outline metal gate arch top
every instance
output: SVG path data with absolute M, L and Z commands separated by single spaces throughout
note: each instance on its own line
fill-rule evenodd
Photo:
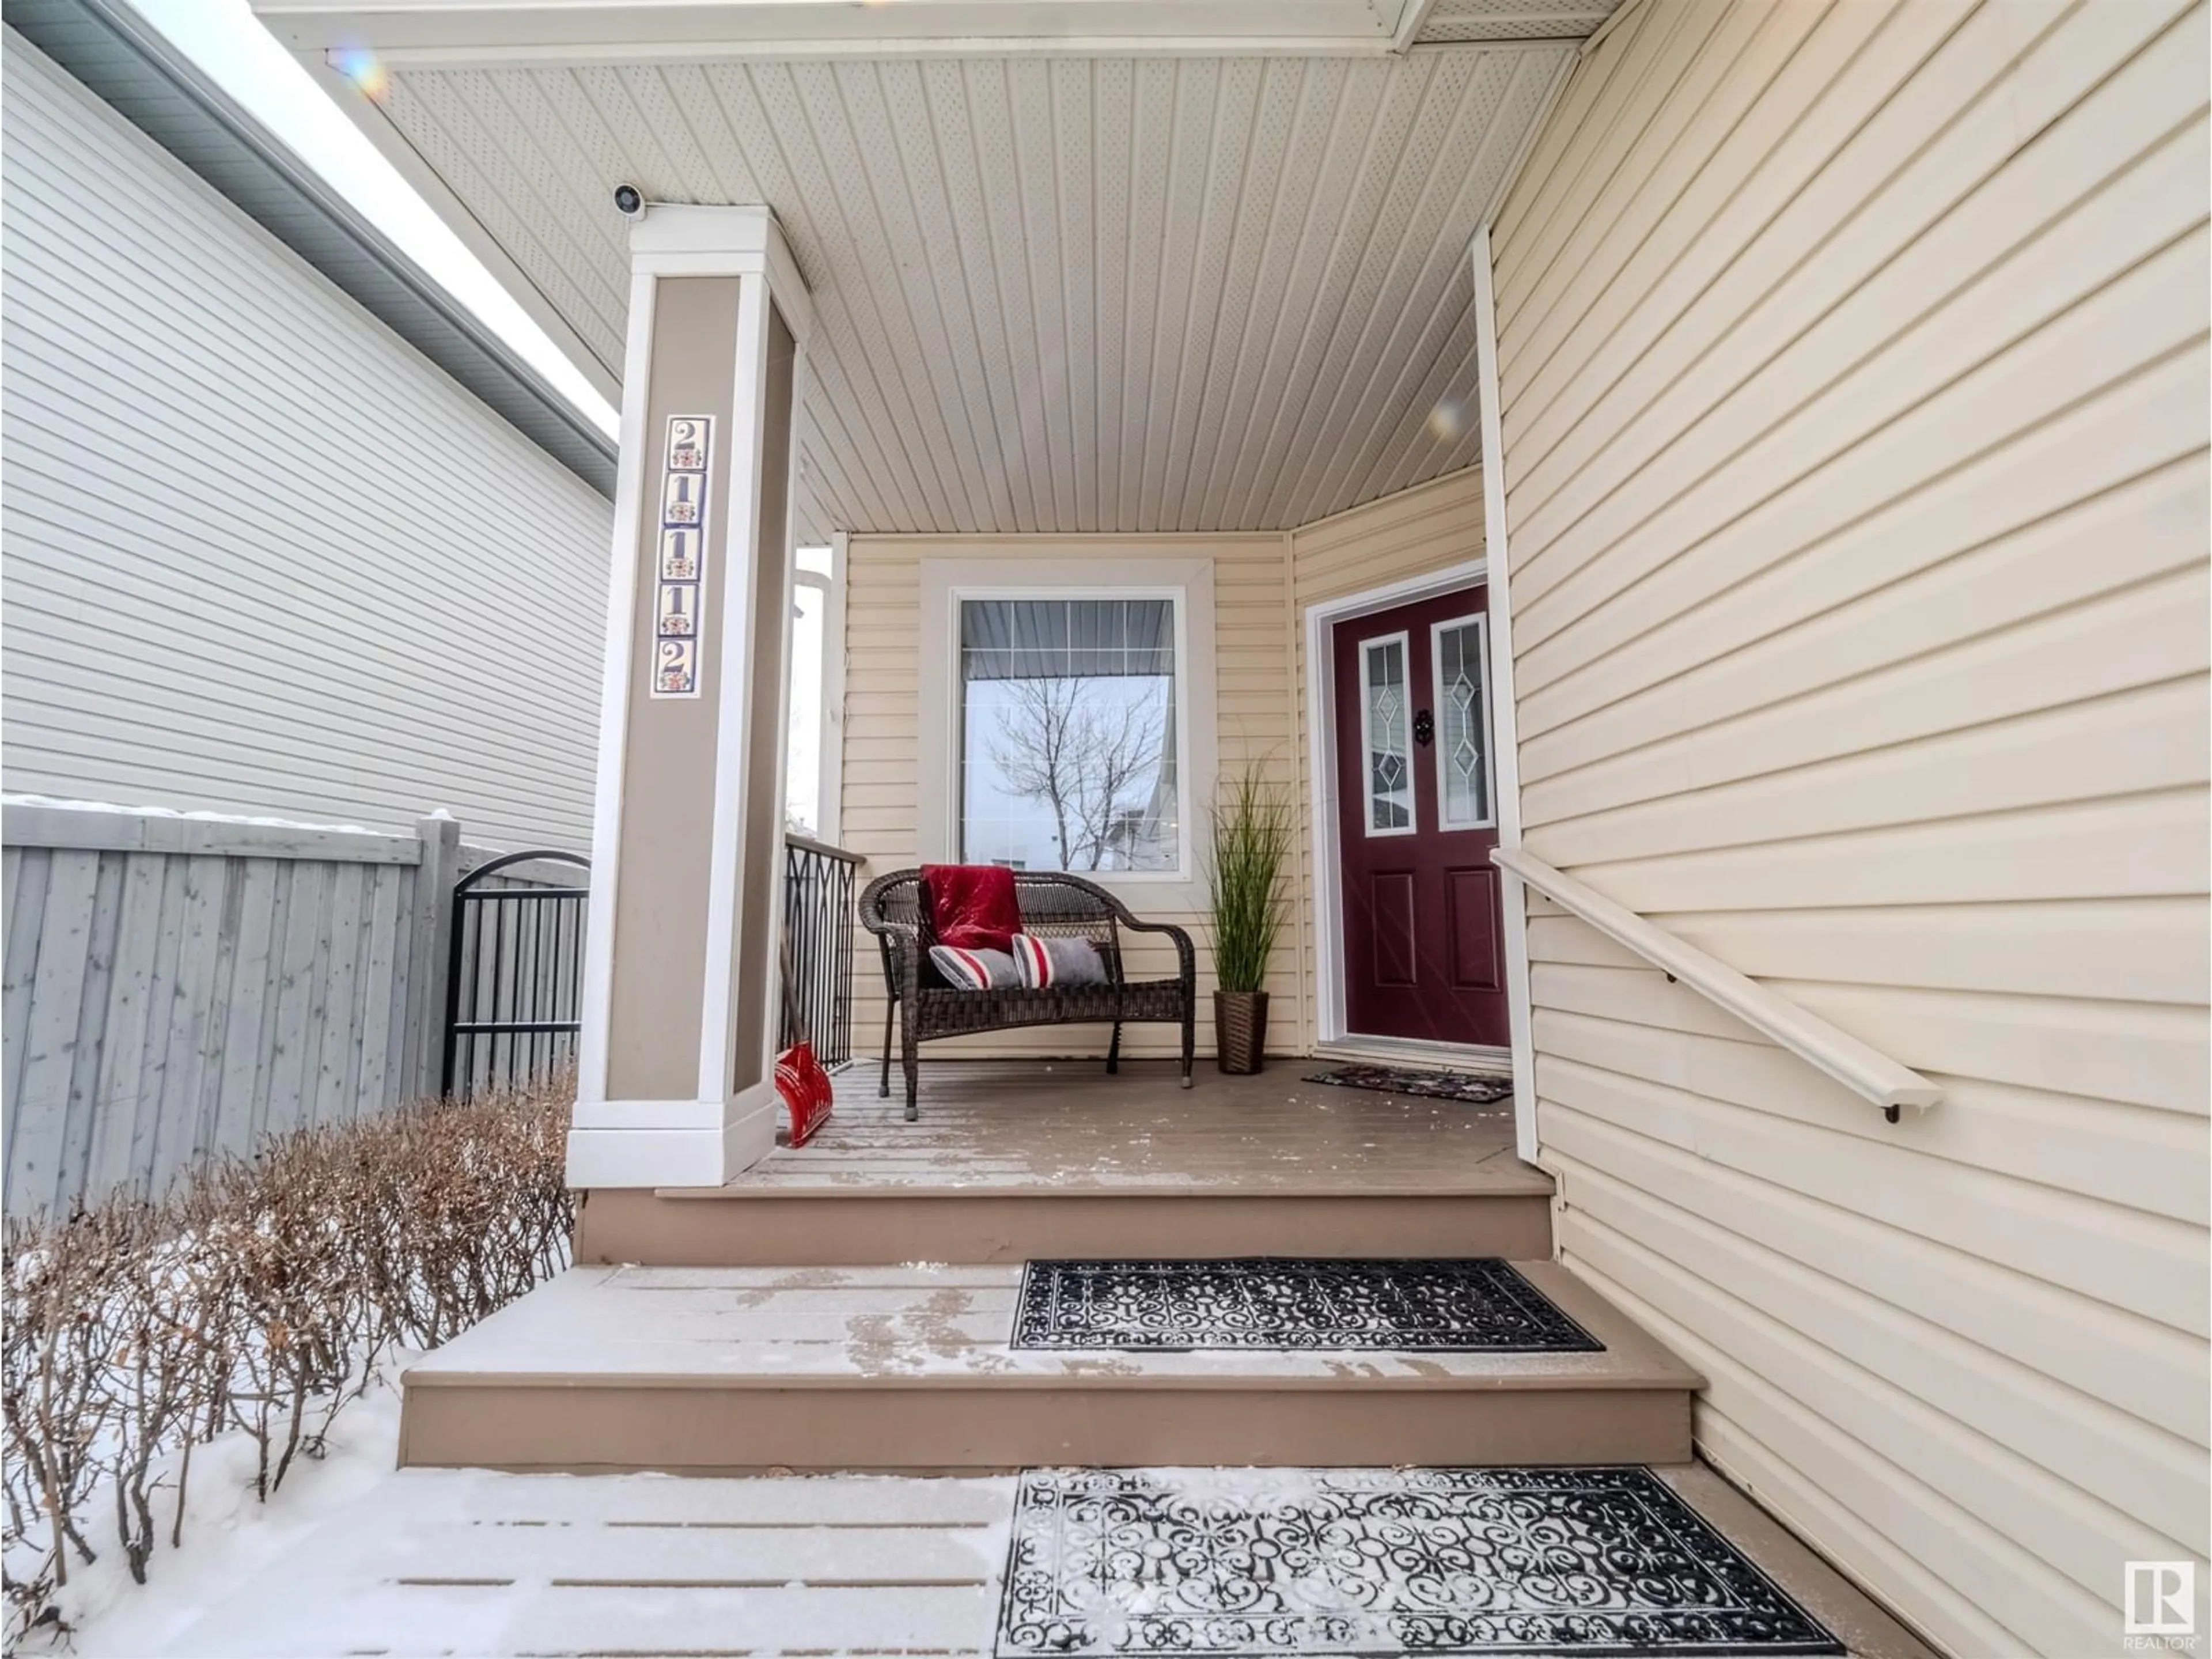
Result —
M 528 865 L 559 865 L 589 872 L 589 859 L 564 850 L 531 850 L 501 855 L 470 871 L 453 887 L 442 1094 L 465 1097 L 481 1089 L 515 1086 L 574 1064 L 580 1019 L 580 995 L 588 884 L 526 884 L 502 873 Z

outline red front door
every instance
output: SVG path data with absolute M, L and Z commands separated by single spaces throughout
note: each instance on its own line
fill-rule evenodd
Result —
M 1487 858 L 1498 838 L 1494 768 L 1492 764 L 1486 586 L 1480 586 L 1334 625 L 1333 641 L 1346 1015 L 1349 1033 L 1504 1047 L 1509 1042 L 1498 872 Z

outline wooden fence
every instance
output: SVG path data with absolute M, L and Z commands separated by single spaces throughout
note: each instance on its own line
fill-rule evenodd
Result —
M 458 822 L 428 817 L 406 836 L 12 803 L 0 808 L 0 902 L 5 902 L 0 1015 L 0 1107 L 4 1109 L 6 1212 L 15 1215 L 137 1183 L 157 1190 L 195 1159 L 214 1151 L 248 1152 L 267 1134 L 301 1126 L 343 1121 L 437 1091 L 443 1054 L 451 886 L 462 872 L 494 854 L 461 847 Z

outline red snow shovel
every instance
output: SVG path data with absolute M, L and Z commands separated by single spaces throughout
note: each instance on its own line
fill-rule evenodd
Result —
M 791 979 L 788 939 L 782 949 L 782 988 L 789 1046 L 778 1055 L 775 1069 L 775 1086 L 791 1114 L 788 1146 L 803 1147 L 831 1114 L 834 1102 L 833 1082 L 817 1058 L 806 1036 Z

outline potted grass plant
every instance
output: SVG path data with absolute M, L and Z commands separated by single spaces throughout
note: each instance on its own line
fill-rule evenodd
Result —
M 1284 875 L 1295 829 L 1287 792 L 1264 776 L 1257 762 L 1251 762 L 1225 789 L 1211 811 L 1212 840 L 1205 859 L 1217 986 L 1213 994 L 1218 1066 L 1224 1073 L 1249 1074 L 1262 1069 L 1269 994 L 1263 987 L 1285 917 Z

